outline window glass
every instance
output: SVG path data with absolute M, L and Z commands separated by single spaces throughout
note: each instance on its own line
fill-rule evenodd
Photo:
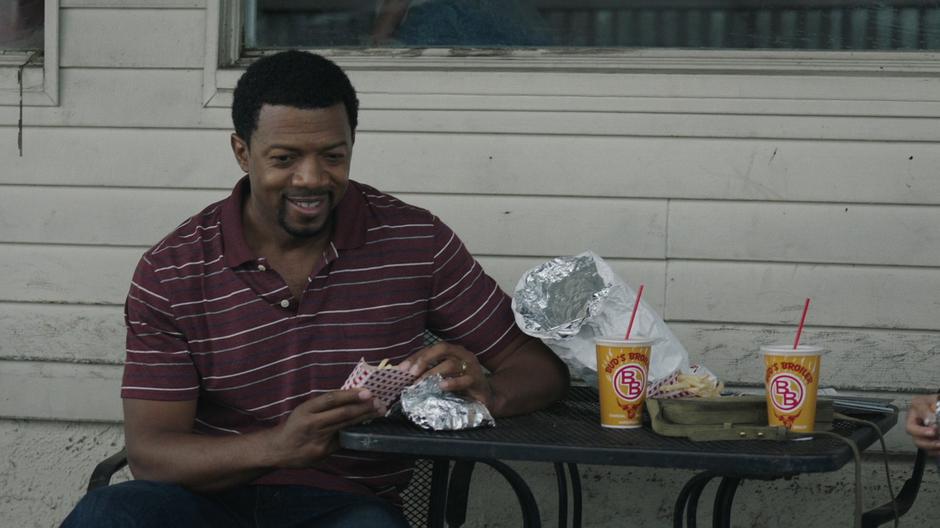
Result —
M 248 48 L 385 46 L 394 47 L 574 47 L 732 49 L 884 50 L 940 49 L 940 0 L 887 0 L 883 1 L 807 0 L 245 0 L 245 43 Z
M 42 49 L 43 45 L 44 0 L 0 0 L 0 50 L 25 50 Z

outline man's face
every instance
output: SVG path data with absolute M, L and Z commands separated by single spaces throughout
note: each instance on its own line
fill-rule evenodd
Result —
M 331 213 L 343 196 L 347 188 L 352 149 L 352 136 L 344 105 L 340 103 L 327 108 L 315 109 L 302 109 L 286 106 L 263 105 L 260 111 L 257 126 L 248 145 L 237 135 L 232 134 L 232 147 L 241 169 L 249 175 L 251 192 L 245 206 L 246 233 L 256 232 L 277 242 L 291 244 L 312 239 L 325 240 L 329 238 L 332 219 Z

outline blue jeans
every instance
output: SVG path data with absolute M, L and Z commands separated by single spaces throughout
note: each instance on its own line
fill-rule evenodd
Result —
M 213 494 L 197 494 L 175 484 L 135 480 L 101 488 L 86 494 L 62 524 L 62 528 L 92 527 L 97 528 L 131 527 L 136 528 L 242 527 L 267 528 L 316 527 L 320 528 L 361 527 L 393 527 L 408 528 L 409 524 L 399 509 L 379 498 L 301 486 L 244 486 Z

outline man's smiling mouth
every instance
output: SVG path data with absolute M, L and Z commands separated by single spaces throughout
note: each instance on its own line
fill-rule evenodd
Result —
M 296 208 L 304 212 L 313 214 L 317 213 L 329 203 L 329 196 L 325 194 L 313 196 L 307 196 L 285 197 L 286 201 Z

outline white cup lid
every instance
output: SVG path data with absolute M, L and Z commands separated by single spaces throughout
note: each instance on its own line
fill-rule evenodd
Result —
M 760 351 L 764 354 L 800 356 L 803 355 L 822 355 L 826 350 L 821 347 L 812 345 L 799 345 L 795 350 L 792 345 L 766 345 L 760 347 Z

